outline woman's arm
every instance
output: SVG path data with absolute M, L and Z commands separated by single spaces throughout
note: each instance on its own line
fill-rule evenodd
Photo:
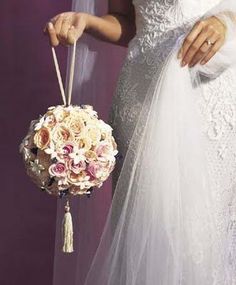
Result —
M 101 17 L 99 17 L 84 13 L 68 12 L 60 14 L 51 19 L 44 30 L 49 36 L 51 45 L 56 46 L 59 44 L 68 45 L 73 44 L 75 40 L 79 39 L 84 32 L 88 33 L 101 40 L 111 42 L 120 45 L 127 46 L 129 42 L 134 36 L 136 31 L 135 26 L 135 17 L 134 8 L 131 0 L 109 0 L 109 10 L 108 14 Z

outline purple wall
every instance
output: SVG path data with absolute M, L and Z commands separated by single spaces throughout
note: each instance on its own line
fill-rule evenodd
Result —
M 69 10 L 72 2 L 64 0 L 59 1 L 47 0 L 34 1 L 18 0 L 3 0 L 0 5 L 1 20 L 0 31 L 0 76 L 1 88 L 0 103 L 1 141 L 0 147 L 1 165 L 0 246 L 0 285 L 52 285 L 56 205 L 56 200 L 41 192 L 33 185 L 25 173 L 21 159 L 18 153 L 18 146 L 21 140 L 26 133 L 30 120 L 45 112 L 47 106 L 60 102 L 59 92 L 51 56 L 51 52 L 46 38 L 43 36 L 42 29 L 45 23 L 49 18 L 62 11 Z M 66 49 L 60 48 L 59 57 L 63 63 L 62 68 L 65 72 Z

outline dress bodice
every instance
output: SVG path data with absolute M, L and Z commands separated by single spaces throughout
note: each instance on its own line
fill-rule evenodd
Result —
M 166 37 L 168 31 L 172 31 L 179 30 L 191 23 L 191 24 L 198 19 L 205 13 L 220 2 L 220 0 L 134 0 L 133 3 L 135 7 L 136 14 L 136 18 L 137 36 L 146 38 L 147 42 L 151 41 L 155 38 L 161 38 L 164 34 Z
M 212 8 L 220 2 L 220 0 L 132 0 L 135 7 L 137 19 L 137 24 L 148 24 L 153 23 L 157 24 L 164 23 L 168 20 L 169 24 L 180 23 L 181 21 L 185 21 L 193 19 L 202 15 Z

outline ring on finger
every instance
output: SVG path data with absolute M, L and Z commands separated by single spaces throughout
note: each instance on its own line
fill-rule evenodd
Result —
M 206 39 L 206 41 L 204 42 L 206 42 L 208 46 L 213 46 L 214 44 L 215 43 L 210 40 L 212 39 Z

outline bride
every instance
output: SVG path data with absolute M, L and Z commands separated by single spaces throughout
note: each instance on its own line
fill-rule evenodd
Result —
M 128 51 L 119 77 L 110 112 L 110 119 L 120 154 L 113 175 L 113 187 L 114 193 L 111 206 L 100 242 L 84 284 L 91 285 L 236 285 L 236 72 L 235 68 L 236 56 L 236 4 L 231 0 L 109 0 L 109 14 L 100 17 L 84 12 L 67 12 L 56 16 L 50 20 L 45 29 L 53 46 L 71 44 L 85 33 L 101 40 L 128 47 Z

